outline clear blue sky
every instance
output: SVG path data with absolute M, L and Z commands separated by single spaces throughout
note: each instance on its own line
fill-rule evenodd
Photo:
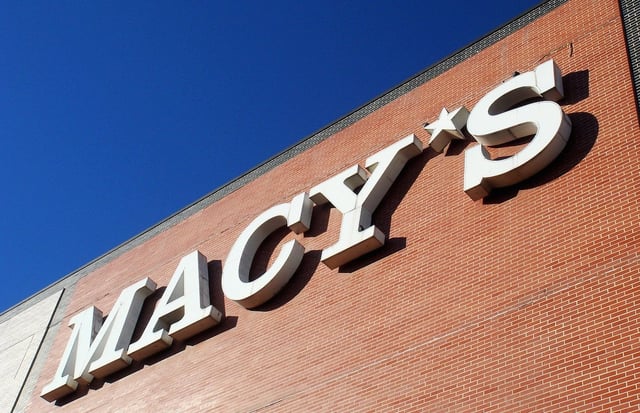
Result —
M 502 0 L 445 2 L 388 0 L 370 2 L 238 1 L 193 1 L 95 2 L 34 0 L 26 2 L 4 2 L 0 7 L 0 262 L 3 285 L 0 294 L 1 312 L 113 248 L 237 176 L 539 3 L 532 0 Z

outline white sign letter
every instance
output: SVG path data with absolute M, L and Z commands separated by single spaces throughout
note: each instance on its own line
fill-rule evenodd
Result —
M 145 298 L 155 290 L 156 286 L 152 280 L 146 278 L 123 290 L 110 313 L 103 324 L 102 312 L 93 306 L 72 317 L 69 324 L 74 326 L 72 333 L 54 378 L 42 391 L 41 397 L 51 402 L 75 391 L 79 380 L 89 383 L 93 380 L 94 376 L 101 378 L 124 368 L 131 363 L 131 358 L 127 356 L 127 349 Z
M 313 204 L 306 193 L 302 193 L 294 198 L 291 202 L 274 206 L 254 219 L 240 235 L 232 247 L 224 267 L 222 278 L 222 288 L 225 295 L 246 308 L 254 308 L 272 298 L 287 283 L 298 267 L 304 255 L 304 247 L 296 240 L 289 241 L 283 245 L 279 254 L 272 266 L 263 274 L 253 281 L 249 280 L 249 274 L 254 257 L 258 249 L 264 240 L 277 229 L 286 226 L 296 233 L 303 233 L 309 228 Z
M 385 236 L 372 222 L 372 215 L 384 196 L 408 161 L 422 152 L 422 142 L 417 139 L 415 135 L 409 135 L 367 159 L 365 164 L 366 172 L 358 164 L 312 188 L 310 192 L 311 199 L 317 204 L 329 202 L 343 214 L 339 239 L 337 243 L 323 250 L 321 260 L 324 264 L 333 269 L 384 245 Z M 355 190 L 362 186 L 357 194 Z
M 475 201 L 488 195 L 492 188 L 509 186 L 527 179 L 544 168 L 556 158 L 565 146 L 571 132 L 571 122 L 556 102 L 563 97 L 562 79 L 560 69 L 550 60 L 538 66 L 532 71 L 517 76 L 507 81 L 490 92 L 479 101 L 470 114 L 467 123 L 467 129 L 480 144 L 465 151 L 464 191 Z M 535 135 L 527 146 L 515 155 L 504 159 L 492 160 L 484 147 L 504 144 L 529 135 Z M 541 97 L 550 100 L 531 103 L 516 108 L 510 109 L 528 99 Z
M 170 346 L 174 339 L 183 340 L 218 324 L 222 317 L 222 313 L 210 304 L 207 258 L 198 251 L 194 251 L 181 259 L 165 291 L 160 299 L 148 324 L 140 339 L 129 346 L 129 356 L 136 360 L 141 360 Z

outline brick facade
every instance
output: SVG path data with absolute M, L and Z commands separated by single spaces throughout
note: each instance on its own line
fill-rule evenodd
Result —
M 259 411 L 270 412 L 337 411 L 640 411 L 640 222 L 639 126 L 633 79 L 618 0 L 571 0 L 535 17 L 533 21 L 393 99 L 223 196 L 91 269 L 74 283 L 58 323 L 52 325 L 33 393 L 23 406 L 30 412 L 147 411 Z M 483 95 L 517 72 L 527 72 L 550 58 L 562 69 L 566 96 L 560 103 L 574 128 L 568 146 L 551 165 L 532 178 L 474 202 L 463 191 L 464 150 L 474 144 L 469 141 L 452 144 L 442 155 L 428 148 L 407 165 L 375 213 L 374 222 L 387 236 L 385 247 L 333 271 L 320 262 L 321 251 L 337 240 L 342 214 L 327 206 L 315 206 L 311 230 L 295 237 L 307 248 L 303 262 L 291 281 L 274 299 L 255 310 L 247 310 L 224 298 L 220 286 L 221 269 L 235 239 L 252 220 L 270 206 L 283 203 L 413 132 L 425 145 L 430 138 L 423 125 L 436 119 L 442 108 L 473 107 Z M 146 276 L 166 287 L 181 257 L 196 249 L 208 257 L 212 302 L 226 314 L 223 322 L 209 331 L 87 387 L 53 404 L 40 399 L 39 392 L 52 378 L 71 332 L 69 318 L 93 304 L 108 314 L 121 290 Z M 293 236 L 284 231 L 268 238 L 256 265 L 267 267 L 271 251 Z M 141 324 L 149 318 L 157 293 L 146 302 Z

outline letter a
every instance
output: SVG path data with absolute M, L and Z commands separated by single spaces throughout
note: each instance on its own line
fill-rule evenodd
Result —
M 136 360 L 141 360 L 171 346 L 173 339 L 184 340 L 198 333 L 218 324 L 222 317 L 222 313 L 210 304 L 207 258 L 198 251 L 194 252 L 182 258 L 164 293 L 159 301 L 151 318 L 141 338 L 129 346 L 129 356 Z

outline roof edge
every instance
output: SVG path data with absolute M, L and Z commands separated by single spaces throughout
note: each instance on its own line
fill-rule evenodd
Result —
M 0 315 L 0 323 L 21 311 L 23 306 L 30 302 L 36 303 L 63 288 L 71 290 L 76 281 L 125 253 L 186 219 L 292 158 L 321 142 L 403 95 L 445 72 L 529 24 L 567 2 L 569 0 L 545 0 L 466 46 L 461 48 L 394 87 L 389 89 L 371 100 L 335 121 L 309 135 L 238 177 L 217 188 L 168 217 L 122 243 L 4 311 Z M 631 4 L 639 0 L 632 0 Z

